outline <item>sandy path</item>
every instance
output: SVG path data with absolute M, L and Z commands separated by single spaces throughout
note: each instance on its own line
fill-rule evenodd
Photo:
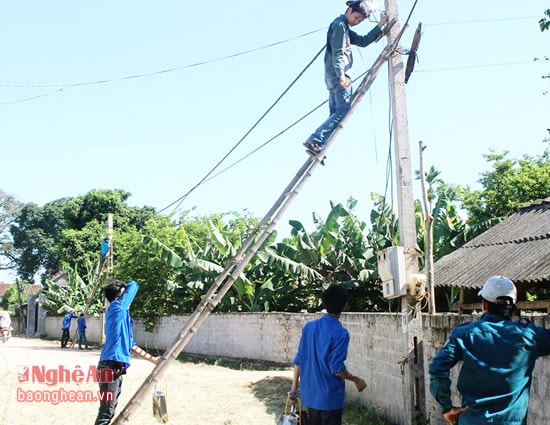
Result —
M 2 397 L 0 397 L 0 425 L 14 425 L 75 423 L 82 425 L 94 423 L 98 405 L 98 401 L 63 402 L 59 403 L 30 401 L 30 398 L 49 397 L 68 392 L 80 396 L 84 390 L 95 396 L 98 384 L 86 380 L 89 368 L 97 363 L 99 350 L 60 349 L 56 342 L 14 337 L 4 344 L 0 344 L 0 385 Z M 170 424 L 249 425 L 274 425 L 279 408 L 272 408 L 268 400 L 261 400 L 255 394 L 257 389 L 274 377 L 291 378 L 291 369 L 283 371 L 238 371 L 220 367 L 201 364 L 177 363 L 172 365 L 158 389 L 166 392 Z M 33 367 L 51 371 L 68 370 L 74 377 L 79 367 L 84 373 L 84 382 L 77 384 L 73 382 L 53 382 L 49 385 L 44 382 L 21 383 L 17 373 L 25 370 L 26 365 L 31 372 Z M 124 379 L 118 413 L 152 370 L 153 365 L 145 360 L 133 359 L 132 365 Z M 130 419 L 129 424 L 149 425 L 161 423 L 152 416 L 152 397 L 148 397 Z

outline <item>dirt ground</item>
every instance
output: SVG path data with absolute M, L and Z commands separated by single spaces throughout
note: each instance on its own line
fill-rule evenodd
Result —
M 46 397 L 52 400 L 56 397 L 84 397 L 84 391 L 95 396 L 98 384 L 87 378 L 89 368 L 96 365 L 99 357 L 99 350 L 60 349 L 59 342 L 13 337 L 9 341 L 0 344 L 0 386 L 2 393 L 0 400 L 0 425 L 24 425 L 40 423 L 59 424 L 63 423 L 94 424 L 99 401 L 36 401 Z M 286 388 L 290 386 L 291 370 L 273 371 L 241 371 L 210 365 L 177 362 L 173 364 L 157 389 L 165 392 L 168 412 L 168 424 L 253 425 L 275 425 L 282 401 L 272 395 L 281 392 L 280 398 L 284 400 Z M 124 380 L 117 410 L 117 415 L 152 370 L 154 365 L 144 360 L 134 358 Z M 131 416 L 127 423 L 145 425 L 162 423 L 152 414 L 152 393 Z M 72 382 L 55 382 L 54 374 L 60 371 Z M 83 382 L 75 383 L 80 380 L 79 370 L 83 371 Z M 31 380 L 34 367 L 34 382 L 23 382 Z

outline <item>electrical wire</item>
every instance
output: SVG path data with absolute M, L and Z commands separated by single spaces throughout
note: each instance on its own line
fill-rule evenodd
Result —
M 260 47 L 205 61 L 202 61 L 186 65 L 152 72 L 132 75 L 116 78 L 76 83 L 64 84 L 18 84 L 14 85 L 6 84 L 0 84 L 0 88 L 50 88 L 61 87 L 60 89 L 44 94 L 16 100 L 4 102 L 0 102 L 0 105 L 7 105 L 35 100 L 44 97 L 60 93 L 65 89 L 124 81 L 126 80 L 150 77 L 200 66 L 222 61 L 249 54 L 302 38 L 327 29 L 325 27 L 302 34 L 298 36 L 268 44 Z
M 25 102 L 34 100 L 52 95 L 59 93 L 65 90 L 62 88 L 51 92 L 40 95 L 37 95 L 30 97 L 16 100 L 4 102 L 0 102 L 0 105 L 7 105 Z
M 514 62 L 504 63 L 492 64 L 474 65 L 458 67 L 422 70 L 414 71 L 420 73 L 438 72 L 457 71 L 471 69 L 487 68 L 494 67 L 507 66 L 520 65 L 532 63 L 537 61 L 537 57 L 535 59 L 527 61 Z
M 56 87 L 69 88 L 86 86 L 110 83 L 133 79 L 149 77 L 205 65 L 230 59 L 249 54 L 302 38 L 326 29 L 326 27 L 315 30 L 287 39 L 268 44 L 260 47 L 243 51 L 214 59 L 197 62 L 190 64 L 152 72 L 125 76 L 123 77 L 99 80 L 75 83 L 55 84 L 0 84 L 0 88 L 52 88 Z
M 262 115 L 231 149 L 218 161 L 216 165 L 189 190 L 183 195 L 165 207 L 150 216 L 143 219 L 136 223 L 136 225 L 150 218 L 167 210 L 175 205 L 174 211 L 178 209 L 181 204 L 191 193 L 208 180 L 211 175 L 231 154 L 259 124 L 289 91 L 325 49 L 326 45 L 321 48 L 298 75 L 267 110 Z M 266 145 L 310 114 L 321 106 L 320 104 L 319 106 L 295 123 L 261 146 L 246 156 L 249 156 Z M 222 172 L 232 167 L 236 163 L 231 166 L 222 171 Z M 242 162 L 243 158 L 236 162 Z
M 529 17 L 524 17 L 502 18 L 498 18 L 486 19 L 476 20 L 454 21 L 436 23 L 425 25 L 428 26 L 435 26 L 456 25 L 460 24 L 483 23 L 492 22 L 509 21 L 518 20 L 537 19 L 541 18 L 537 16 L 531 16 Z
M 271 110 L 296 82 L 326 48 L 326 44 L 314 57 L 276 101 L 262 116 L 231 150 L 194 186 L 186 193 L 166 207 L 155 213 L 158 214 L 170 208 L 177 203 L 177 205 L 174 209 L 174 212 L 187 197 L 192 192 L 201 185 L 231 168 L 258 151 L 267 145 L 322 106 L 326 101 L 316 107 L 298 120 L 269 140 L 254 150 L 226 168 L 210 178 L 209 177 L 215 170 L 234 150 L 250 133 Z M 398 35 L 396 39 L 400 38 L 405 30 L 415 8 L 419 0 L 416 0 L 411 9 L 403 27 Z M 354 82 L 361 78 L 369 72 L 367 70 L 354 80 Z M 387 173 L 386 180 L 386 194 L 388 183 L 391 179 Z M 390 146 L 389 161 L 391 158 L 391 129 L 390 132 Z M 384 201 L 385 204 L 385 196 Z

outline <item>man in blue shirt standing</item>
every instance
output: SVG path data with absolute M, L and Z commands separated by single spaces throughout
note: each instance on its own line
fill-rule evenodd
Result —
M 296 397 L 299 383 L 302 404 L 307 407 L 310 421 L 308 425 L 341 425 L 344 404 L 345 380 L 351 380 L 360 392 L 367 386 L 364 380 L 351 374 L 345 367 L 349 342 L 349 334 L 339 320 L 340 315 L 347 306 L 347 292 L 341 285 L 332 285 L 322 294 L 322 300 L 327 312 L 320 318 L 306 323 L 303 329 L 297 353 L 294 359 L 294 375 L 290 393 L 291 397 Z
M 88 349 L 88 343 L 86 335 L 86 327 L 87 329 L 86 321 L 84 315 L 84 313 L 80 313 L 80 315 L 77 321 L 79 337 L 79 349 L 82 350 L 82 344 L 84 343 L 86 349 Z
M 436 401 L 440 404 L 445 419 L 449 425 L 475 425 L 492 424 L 525 425 L 533 370 L 538 357 L 550 354 L 550 331 L 524 320 L 516 321 L 512 319 L 518 292 L 512 281 L 502 276 L 493 276 L 487 280 L 479 293 L 482 299 L 482 316 L 476 321 L 459 326 L 453 330 L 447 342 L 437 354 L 429 368 L 431 377 L 430 390 Z M 456 407 L 451 404 L 450 371 L 460 360 L 462 364 L 457 383 L 457 388 L 462 398 L 462 407 Z
M 100 390 L 100 406 L 95 425 L 108 425 L 113 417 L 121 390 L 122 378 L 130 364 L 130 353 L 133 352 L 139 356 L 156 364 L 159 360 L 138 347 L 133 338 L 133 322 L 130 315 L 129 308 L 138 292 L 139 286 L 136 281 L 132 281 L 127 284 L 119 280 L 115 280 L 107 285 L 105 289 L 105 295 L 110 303 L 105 315 L 105 332 L 106 340 L 102 350 L 97 370 Z
M 77 316 L 73 314 L 74 310 L 73 309 L 69 309 L 68 313 L 64 316 L 62 324 L 61 349 L 62 348 L 67 348 L 67 344 L 70 338 L 70 332 L 71 320 L 77 318 Z

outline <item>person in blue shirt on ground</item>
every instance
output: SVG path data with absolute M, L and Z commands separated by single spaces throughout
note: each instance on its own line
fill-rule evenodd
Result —
M 345 367 L 349 342 L 349 334 L 339 320 L 341 314 L 347 306 L 347 292 L 341 285 L 332 285 L 322 294 L 322 300 L 327 313 L 315 320 L 306 323 L 303 329 L 297 353 L 294 359 L 294 374 L 290 392 L 291 401 L 297 399 L 299 384 L 300 390 L 301 403 L 308 408 L 309 425 L 341 425 L 344 404 L 345 380 L 349 380 L 354 383 L 358 391 L 362 391 L 366 386 L 365 380 L 351 374 Z
M 533 370 L 538 357 L 550 354 L 550 330 L 536 326 L 524 319 L 517 321 L 512 319 L 517 297 L 516 287 L 510 279 L 502 276 L 493 276 L 487 280 L 478 294 L 482 299 L 482 314 L 478 320 L 459 326 L 453 330 L 447 342 L 437 354 L 429 368 L 431 393 L 442 409 L 445 420 L 451 425 L 477 425 L 490 424 L 525 425 Z M 462 407 L 456 407 L 451 404 L 450 371 L 460 360 L 462 364 L 457 383 L 457 388 L 462 398 Z
M 360 47 L 365 47 L 381 38 L 383 32 L 382 28 L 387 21 L 387 15 L 382 14 L 380 21 L 367 35 L 363 36 L 357 34 L 349 28 L 359 24 L 370 16 L 376 10 L 371 3 L 364 1 L 346 1 L 348 7 L 345 13 L 334 20 L 329 27 L 327 35 L 327 42 L 324 60 L 325 78 L 325 83 L 329 93 L 329 118 L 308 138 L 304 144 L 308 150 L 317 153 L 323 149 L 327 139 L 332 133 L 344 115 L 349 109 L 352 96 L 351 77 L 351 70 L 353 63 L 351 45 L 356 45 Z
M 86 335 L 86 327 L 87 329 L 86 321 L 84 315 L 84 313 L 80 313 L 80 315 L 77 321 L 79 337 L 78 345 L 79 343 L 79 349 L 82 350 L 82 344 L 84 344 L 86 349 L 88 349 L 88 341 Z
M 78 318 L 78 316 L 74 315 L 74 309 L 69 309 L 68 313 L 64 316 L 62 323 L 61 349 L 62 348 L 67 348 L 67 344 L 70 338 L 70 332 L 71 320 L 74 319 Z
M 100 405 L 95 425 L 108 425 L 114 416 L 118 400 L 121 390 L 122 378 L 130 364 L 130 353 L 132 352 L 145 359 L 157 364 L 159 359 L 147 353 L 137 346 L 133 338 L 133 322 L 130 315 L 129 308 L 138 292 L 139 286 L 136 281 L 131 281 L 127 284 L 119 280 L 115 280 L 107 285 L 104 292 L 106 297 L 110 303 L 105 315 L 105 335 L 106 339 L 100 357 L 97 370 L 100 392 Z

